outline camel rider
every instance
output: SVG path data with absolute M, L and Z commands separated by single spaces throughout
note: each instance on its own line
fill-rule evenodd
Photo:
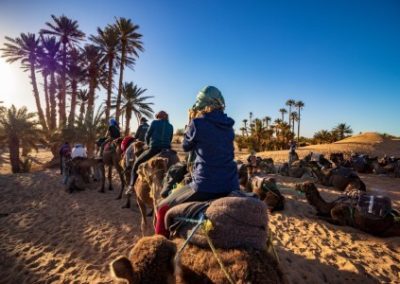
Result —
M 102 157 L 104 149 L 104 148 L 107 143 L 119 138 L 121 135 L 119 126 L 117 122 L 114 118 L 111 118 L 109 121 L 109 125 L 105 136 L 106 138 L 106 140 L 101 144 L 100 151 L 100 157 Z
M 224 99 L 220 91 L 216 87 L 208 86 L 199 91 L 195 105 L 189 111 L 189 119 L 191 120 L 185 131 L 183 143 L 183 148 L 185 152 L 193 151 L 195 154 L 195 160 L 192 175 L 193 181 L 186 186 L 174 191 L 159 204 L 157 211 L 156 233 L 168 236 L 168 232 L 164 224 L 164 218 L 168 209 L 180 203 L 194 201 L 205 201 L 220 198 L 226 196 L 231 192 L 235 190 L 239 190 L 239 185 L 237 167 L 234 161 L 234 120 L 224 113 L 225 105 Z M 163 191 L 162 196 L 166 195 Z
M 126 204 L 121 208 L 130 208 L 130 196 L 136 181 L 138 177 L 137 171 L 140 165 L 158 154 L 165 149 L 170 149 L 173 136 L 173 126 L 169 123 L 168 118 L 168 114 L 164 111 L 160 111 L 155 116 L 156 120 L 152 121 L 152 122 L 145 136 L 145 140 L 149 148 L 146 150 L 137 158 L 132 167 L 131 174 L 130 184 L 126 192 Z
M 145 117 L 142 117 L 140 120 L 140 125 L 139 125 L 134 137 L 136 139 L 139 141 L 145 142 L 146 134 L 149 128 L 149 126 Z

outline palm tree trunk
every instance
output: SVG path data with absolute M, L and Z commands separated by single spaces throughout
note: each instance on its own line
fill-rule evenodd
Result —
M 49 95 L 50 109 L 50 117 L 49 126 L 50 130 L 54 130 L 56 127 L 57 112 L 56 107 L 56 87 L 55 76 L 54 72 L 51 72 L 50 77 Z
M 291 109 L 291 105 L 289 105 L 288 121 L 289 125 L 289 129 L 291 129 L 291 112 L 292 114 Z
M 299 144 L 300 132 L 300 128 L 301 114 L 300 107 L 298 110 L 298 123 L 297 128 L 298 126 L 297 133 L 297 141 Z
M 12 171 L 12 173 L 19 173 L 20 171 L 20 167 L 19 148 L 19 141 L 18 137 L 12 136 L 10 137 L 9 138 L 8 144 L 9 148 L 10 160 Z
M 68 120 L 68 125 L 69 127 L 73 127 L 75 119 L 75 113 L 77 101 L 77 83 L 76 79 L 73 79 L 71 83 L 71 105 L 70 112 Z
M 109 58 L 108 67 L 107 94 L 106 107 L 105 113 L 106 117 L 106 121 L 109 121 L 111 108 L 111 98 L 112 94 L 113 78 L 113 57 L 111 57 Z
M 93 119 L 94 109 L 95 90 L 96 88 L 96 78 L 91 77 L 89 84 L 88 97 L 86 113 L 86 120 L 90 115 L 91 119 Z
M 46 109 L 45 108 L 46 118 L 47 124 L 50 125 L 51 116 L 50 115 L 50 105 L 49 98 L 48 81 L 48 74 L 43 74 L 44 90 L 45 95 L 45 99 Z
M 66 43 L 63 43 L 62 65 L 61 80 L 61 84 L 59 96 L 59 101 L 60 127 L 64 127 L 66 124 L 66 78 L 67 52 Z
M 42 107 L 41 106 L 38 88 L 37 85 L 35 72 L 35 68 L 34 64 L 31 64 L 30 67 L 31 83 L 33 87 L 33 92 L 38 112 L 39 120 L 39 121 L 43 128 L 43 130 L 47 131 L 47 126 L 43 111 Z
M 120 112 L 121 98 L 122 94 L 123 82 L 123 75 L 125 62 L 126 52 L 126 43 L 124 42 L 122 42 L 121 51 L 121 61 L 120 65 L 119 84 L 117 97 L 116 106 L 116 121 L 119 122 Z
M 82 122 L 84 118 L 85 112 L 85 101 L 81 101 L 80 110 L 79 121 Z
M 131 111 L 128 111 L 127 109 L 126 116 L 126 121 L 125 132 L 125 136 L 128 136 L 130 132 L 130 125 L 131 115 Z

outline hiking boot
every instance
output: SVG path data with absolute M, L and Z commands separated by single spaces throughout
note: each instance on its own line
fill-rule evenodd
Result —
M 130 199 L 131 195 L 129 193 L 126 197 L 126 203 L 121 207 L 122 209 L 129 208 L 130 208 Z

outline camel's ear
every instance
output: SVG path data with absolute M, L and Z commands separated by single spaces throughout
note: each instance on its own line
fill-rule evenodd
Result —
M 133 283 L 134 274 L 133 271 L 131 263 L 128 258 L 124 257 L 119 257 L 110 264 L 110 268 L 112 276 L 118 279 L 123 279 L 128 281 L 128 283 Z

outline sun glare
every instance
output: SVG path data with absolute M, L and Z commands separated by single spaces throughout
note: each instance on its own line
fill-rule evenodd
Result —
M 13 66 L 5 61 L 4 58 L 0 58 L 0 100 L 2 101 L 4 100 L 9 103 L 13 100 L 12 99 L 16 92 L 17 86 L 17 73 L 18 71 L 16 66 Z

